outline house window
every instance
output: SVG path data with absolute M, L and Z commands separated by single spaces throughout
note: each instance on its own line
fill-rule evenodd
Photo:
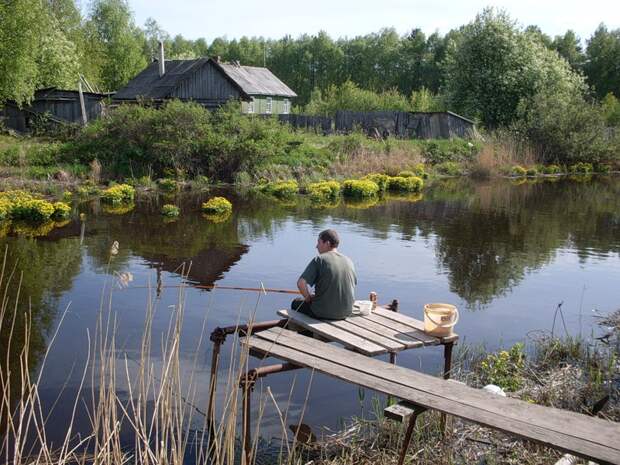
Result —
M 289 114 L 290 112 L 290 100 L 286 99 L 284 101 L 284 106 L 283 113 L 285 114 Z
M 270 114 L 272 113 L 272 97 L 267 97 L 266 100 L 266 106 L 265 113 Z
M 251 98 L 247 105 L 247 113 L 249 114 L 254 113 L 254 100 L 255 99 Z

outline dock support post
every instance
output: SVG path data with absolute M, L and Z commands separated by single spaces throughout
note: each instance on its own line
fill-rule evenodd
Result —
M 245 462 L 241 461 L 246 465 L 250 465 L 252 456 L 251 431 L 251 394 L 254 388 L 256 379 L 254 372 L 248 372 L 240 381 L 240 386 L 243 390 L 243 455 Z
M 217 377 L 221 348 L 229 334 L 239 333 L 242 335 L 250 335 L 255 332 L 266 329 L 278 326 L 285 327 L 287 320 L 285 319 L 256 323 L 249 325 L 238 325 L 226 327 L 218 327 L 214 329 L 210 336 L 213 346 L 210 375 L 209 395 L 208 399 L 207 418 L 207 427 L 212 438 L 213 438 L 215 426 L 215 399 L 217 384 Z
M 389 363 L 395 366 L 396 352 L 389 352 Z M 388 406 L 391 404 L 392 400 L 393 399 L 391 395 L 388 395 L 386 401 L 386 402 Z
M 418 415 L 424 412 L 427 408 L 416 406 L 412 414 L 409 419 L 409 421 L 401 449 L 398 461 L 398 465 L 403 465 L 409 445 L 415 426 Z
M 443 378 L 446 380 L 450 379 L 452 362 L 452 354 L 454 342 L 449 342 L 444 344 L 444 367 Z M 447 417 L 445 413 L 441 413 L 440 428 L 445 436 L 447 432 Z
M 213 347 L 211 364 L 209 393 L 207 413 L 207 421 L 208 429 L 211 435 L 213 434 L 215 420 L 214 415 L 214 406 L 217 383 L 217 371 L 218 369 L 220 352 L 222 344 L 225 342 L 227 334 L 223 328 L 217 327 L 211 334 L 210 339 L 213 343 Z

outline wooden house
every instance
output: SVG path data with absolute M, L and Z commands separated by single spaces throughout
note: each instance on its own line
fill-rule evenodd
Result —
M 158 104 L 170 99 L 178 99 L 184 101 L 193 101 L 211 109 L 217 108 L 231 100 L 240 101 L 242 113 L 269 114 L 289 114 L 291 107 L 291 102 L 297 95 L 265 67 L 242 66 L 238 63 L 225 63 L 209 58 L 202 58 L 191 60 L 162 60 L 160 54 L 160 60 L 153 62 L 113 96 L 113 103 L 134 102 L 140 100 L 149 101 Z
M 81 124 L 83 120 L 79 94 L 78 90 L 64 90 L 52 87 L 36 90 L 33 100 L 27 105 L 21 107 L 12 101 L 7 101 L 0 110 L 0 117 L 5 127 L 20 132 L 28 132 L 32 130 L 38 118 L 45 118 L 47 123 L 56 124 Z M 110 95 L 90 92 L 83 92 L 86 115 L 88 121 L 99 118 L 104 110 L 105 101 Z

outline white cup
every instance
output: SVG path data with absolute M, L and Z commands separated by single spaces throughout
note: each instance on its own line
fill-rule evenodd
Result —
M 363 315 L 367 315 L 371 314 L 372 310 L 373 302 L 369 300 L 359 300 L 354 302 L 353 309 L 353 313 L 356 314 Z

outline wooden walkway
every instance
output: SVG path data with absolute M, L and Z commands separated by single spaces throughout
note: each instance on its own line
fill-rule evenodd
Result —
M 398 352 L 413 348 L 432 345 L 449 344 L 458 339 L 458 335 L 454 334 L 449 337 L 439 338 L 425 333 L 422 322 L 402 314 L 378 306 L 370 315 L 355 315 L 342 320 L 318 320 L 298 312 L 289 310 L 279 310 L 278 314 L 299 326 L 331 341 L 340 343 L 345 347 L 369 356 L 373 356 L 391 352 Z
M 331 322 L 322 322 L 341 329 L 349 324 L 360 324 L 369 331 L 370 323 L 378 323 L 385 327 L 387 323 L 384 319 L 403 324 L 402 332 L 371 339 L 363 347 L 363 354 L 333 346 L 279 327 L 270 328 L 243 339 L 244 343 L 255 353 L 276 357 L 297 366 L 306 367 L 348 382 L 391 395 L 425 408 L 433 409 L 531 440 L 588 459 L 607 464 L 620 464 L 620 424 L 567 411 L 535 405 L 514 399 L 501 397 L 457 383 L 451 382 L 368 357 L 376 353 L 385 353 L 394 340 L 405 347 L 409 344 L 437 344 L 443 341 L 435 342 L 422 338 L 420 328 L 412 328 L 398 319 L 409 317 L 381 310 L 368 317 L 352 317 L 335 325 Z M 317 333 L 330 329 L 325 327 L 316 328 L 316 323 L 309 323 Z M 342 335 L 345 346 L 358 341 L 344 340 L 350 336 Z M 303 319 L 297 314 L 295 319 L 296 323 Z M 392 323 L 386 326 L 394 329 Z

